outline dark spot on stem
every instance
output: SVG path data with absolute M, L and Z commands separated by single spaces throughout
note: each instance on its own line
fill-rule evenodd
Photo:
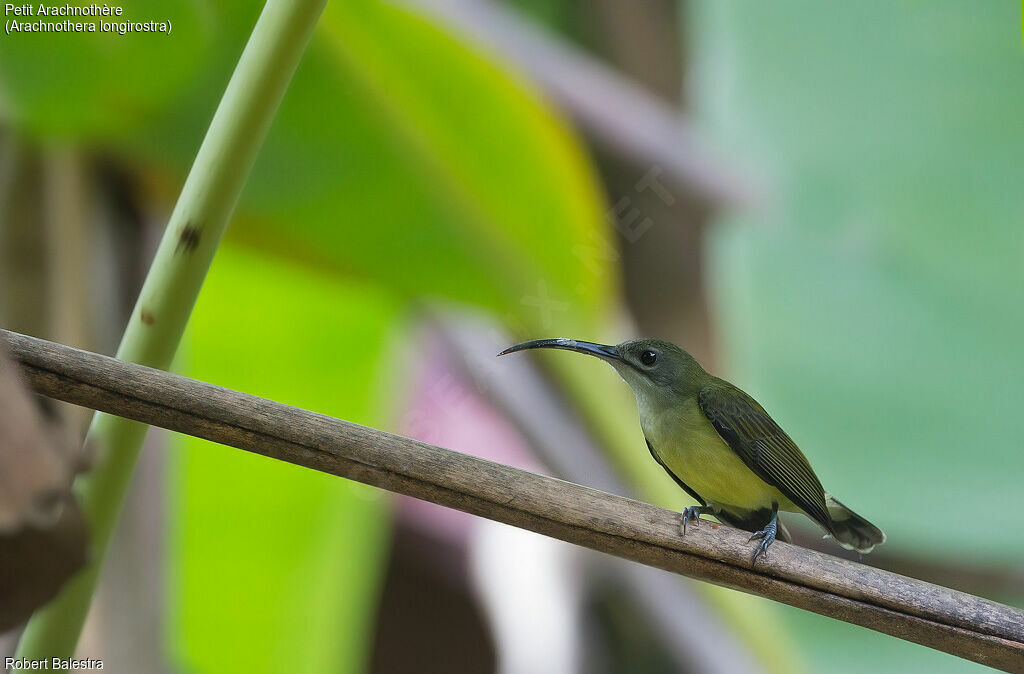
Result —
M 193 252 L 198 246 L 201 238 L 201 234 L 200 230 L 189 223 L 180 232 L 175 252 L 178 253 L 184 252 L 189 253 Z
M 143 307 L 140 312 L 140 317 L 143 323 L 147 325 L 153 325 L 156 320 L 155 316 L 149 311 Z

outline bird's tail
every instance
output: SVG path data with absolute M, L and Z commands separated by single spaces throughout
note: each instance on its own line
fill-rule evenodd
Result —
M 826 493 L 826 503 L 832 523 L 832 536 L 842 547 L 864 553 L 869 553 L 875 546 L 885 542 L 886 536 L 881 530 L 848 508 L 830 495 Z

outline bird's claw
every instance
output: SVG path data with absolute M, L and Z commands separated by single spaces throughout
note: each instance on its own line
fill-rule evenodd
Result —
M 761 541 L 757 547 L 754 553 L 752 564 L 757 562 L 758 558 L 766 556 L 769 546 L 776 540 L 777 530 L 777 526 L 773 520 L 765 529 L 754 533 L 748 538 L 748 542 L 758 539 Z
M 683 509 L 681 513 L 682 517 L 681 528 L 683 537 L 685 536 L 688 522 L 693 521 L 695 525 L 699 525 L 701 515 L 703 511 L 701 506 L 692 506 Z

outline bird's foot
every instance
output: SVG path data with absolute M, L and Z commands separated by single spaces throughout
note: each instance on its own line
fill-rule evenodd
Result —
M 692 521 L 696 524 L 699 524 L 701 514 L 711 513 L 713 509 L 707 506 L 692 506 L 683 509 L 681 513 L 682 517 L 681 526 L 682 535 L 685 536 L 688 522 Z
M 761 541 L 757 547 L 754 553 L 752 564 L 756 563 L 759 557 L 765 557 L 769 546 L 776 540 L 777 530 L 777 518 L 774 516 L 765 528 L 759 531 L 754 533 L 748 538 L 748 542 L 758 539 Z

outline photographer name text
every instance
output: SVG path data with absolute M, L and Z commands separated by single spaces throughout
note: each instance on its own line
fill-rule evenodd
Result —
M 100 670 L 104 668 L 102 660 L 91 658 L 78 659 L 53 657 L 53 658 L 36 659 L 5 657 L 5 671 L 39 670 L 62 671 Z

